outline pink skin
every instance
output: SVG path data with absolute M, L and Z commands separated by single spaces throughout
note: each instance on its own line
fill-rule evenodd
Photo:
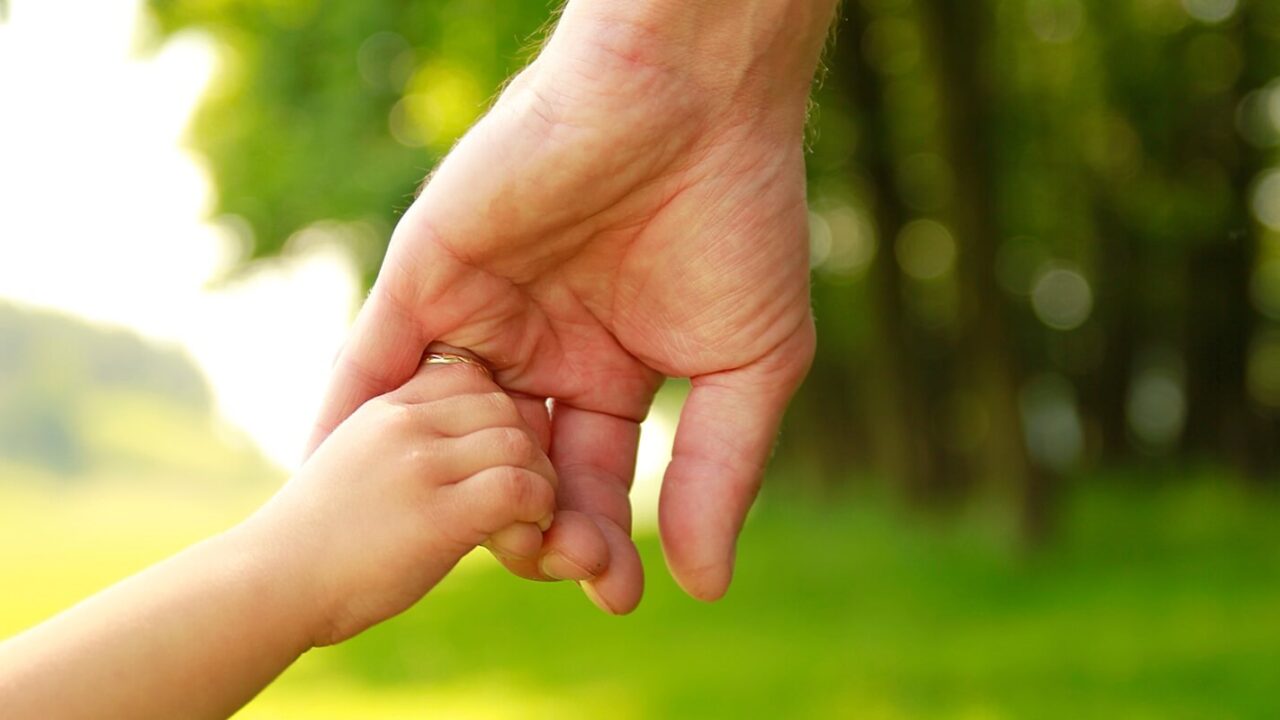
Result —
M 667 563 L 678 582 L 697 599 L 716 600 L 730 584 L 736 539 L 758 489 L 782 414 L 809 366 L 815 341 L 810 312 L 803 139 L 807 93 L 835 0 L 757 0 L 751 3 L 573 1 L 547 47 L 443 162 L 396 230 L 381 274 L 342 354 L 316 430 L 316 444 L 361 404 L 412 377 L 426 346 L 434 341 L 469 349 L 492 365 L 502 387 L 523 396 L 519 404 L 528 422 L 549 444 L 560 482 L 555 523 L 536 550 L 518 526 L 496 536 L 491 547 L 511 570 L 526 578 L 580 580 L 592 600 L 613 614 L 630 612 L 640 600 L 644 574 L 630 535 L 629 490 L 641 422 L 664 375 L 693 379 L 661 495 L 660 522 Z M 543 398 L 554 398 L 554 416 L 547 415 Z

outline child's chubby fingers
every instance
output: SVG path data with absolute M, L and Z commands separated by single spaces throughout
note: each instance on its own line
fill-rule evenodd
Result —
M 425 422 L 436 435 L 447 437 L 462 437 L 484 429 L 500 427 L 527 428 L 521 410 L 514 399 L 502 391 L 495 389 L 490 391 L 457 395 L 410 406 L 423 416 Z
M 493 533 L 481 544 L 501 561 L 517 563 L 536 557 L 541 549 L 544 535 L 542 530 L 538 525 L 531 523 L 515 523 Z
M 495 386 L 492 390 L 445 397 L 425 404 L 425 410 L 433 418 L 438 434 L 453 436 L 465 435 L 487 427 L 505 426 L 527 428 L 545 453 L 550 448 L 550 419 L 545 399 L 504 392 Z
M 548 478 L 527 468 L 510 466 L 493 466 L 485 469 L 457 483 L 441 488 L 461 530 L 474 538 L 475 545 L 514 524 L 531 524 L 540 529 L 551 526 L 555 510 L 555 490 Z
M 435 458 L 434 467 L 446 481 L 459 481 L 477 475 L 489 468 L 511 467 L 527 470 L 539 474 L 553 491 L 557 484 L 556 473 L 549 459 L 530 430 L 522 427 L 501 426 L 484 428 L 459 437 L 439 437 L 432 442 L 432 454 Z
M 582 581 L 594 578 L 604 573 L 609 564 L 609 547 L 589 516 L 583 513 L 569 510 L 557 509 L 550 529 L 539 534 L 541 545 L 530 552 L 527 546 L 517 547 L 506 529 L 496 533 L 492 539 L 497 541 L 499 534 L 503 536 L 500 543 L 485 543 L 497 559 L 509 570 L 518 576 L 537 581 Z

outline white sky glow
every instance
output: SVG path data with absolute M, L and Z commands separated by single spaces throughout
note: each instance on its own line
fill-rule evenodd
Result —
M 246 431 L 273 461 L 288 469 L 296 465 L 327 380 L 331 362 L 349 327 L 359 295 L 353 263 L 336 245 L 314 244 L 232 282 L 211 286 L 234 260 L 237 244 L 227 229 L 207 221 L 215 192 L 199 157 L 186 147 L 184 138 L 189 120 L 216 68 L 216 52 L 208 39 L 189 33 L 173 38 L 155 56 L 140 56 L 133 47 L 137 30 L 146 20 L 138 0 L 11 0 L 9 22 L 0 24 L 0 299 L 61 311 L 96 322 L 125 327 L 184 348 L 207 374 L 221 417 Z M 635 490 L 638 523 L 652 523 L 659 480 L 672 447 L 670 422 L 656 414 L 644 429 Z
M 215 69 L 216 54 L 207 40 L 191 34 L 174 38 L 156 56 L 140 56 L 133 50 L 135 32 L 143 18 L 138 0 L 15 0 L 8 24 L 0 24 L 0 297 L 35 306 L 56 309 L 97 322 L 126 327 L 186 349 L 208 375 L 222 417 L 248 432 L 272 460 L 288 468 L 296 463 L 334 355 L 350 321 L 358 291 L 351 262 L 336 248 L 314 248 L 214 288 L 209 287 L 235 257 L 236 244 L 225 230 L 204 221 L 214 198 L 208 173 L 182 142 L 190 116 Z

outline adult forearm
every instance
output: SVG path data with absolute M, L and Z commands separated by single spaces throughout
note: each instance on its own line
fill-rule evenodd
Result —
M 272 548 L 247 537 L 238 529 L 198 545 L 107 590 L 38 627 L 0 645 L 0 705 L 6 718 L 85 718 L 108 717 L 153 718 L 225 718 L 250 699 L 309 647 L 305 614 L 293 596 L 300 588 L 282 576 Z

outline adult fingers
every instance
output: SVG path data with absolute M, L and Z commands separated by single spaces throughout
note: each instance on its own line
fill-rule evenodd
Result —
M 412 376 L 419 367 L 425 341 L 415 320 L 397 306 L 386 291 L 376 288 L 359 313 L 349 338 L 336 360 L 333 374 L 306 450 L 307 457 L 344 420 L 367 400 L 398 387 Z
M 544 452 L 549 452 L 551 441 L 551 419 L 546 399 L 529 396 L 516 393 L 509 393 L 520 415 L 537 440 Z
M 638 553 L 629 536 L 631 525 L 631 508 L 628 493 L 634 472 L 640 424 L 627 419 L 580 409 L 564 404 L 557 404 L 552 412 L 553 433 L 552 460 L 559 474 L 558 506 L 564 510 L 581 512 L 591 517 L 595 526 L 595 532 L 563 537 L 554 536 L 544 539 L 543 570 L 552 572 L 561 558 L 585 558 L 593 548 L 581 540 L 584 535 L 590 535 L 594 544 L 607 548 L 606 583 L 597 578 L 588 594 L 597 605 L 610 613 L 625 614 L 636 608 L 643 592 L 643 573 Z
M 609 548 L 610 564 L 602 573 L 581 583 L 582 590 L 598 607 L 612 614 L 626 614 L 633 611 L 643 592 L 643 569 L 640 558 L 630 535 L 610 519 L 602 515 L 593 516 Z
M 808 370 L 813 355 L 814 335 L 811 320 L 762 360 L 742 368 L 692 379 L 692 389 L 680 417 L 671 460 L 664 478 L 659 507 L 660 526 L 666 560 L 677 582 L 692 596 L 707 601 L 718 599 L 727 591 L 733 572 L 736 542 L 746 515 L 756 497 L 785 407 Z

